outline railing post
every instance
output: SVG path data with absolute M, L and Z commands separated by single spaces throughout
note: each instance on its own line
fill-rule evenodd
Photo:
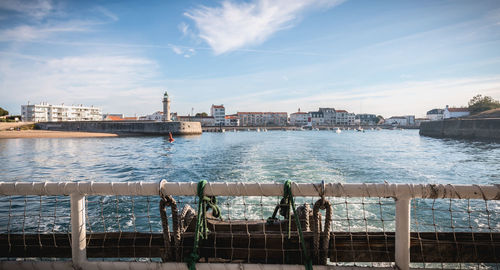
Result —
M 72 257 L 73 267 L 76 269 L 82 269 L 82 265 L 87 261 L 86 252 L 86 235 L 85 212 L 85 196 L 80 194 L 72 193 L 71 196 L 71 237 Z
M 404 270 L 409 270 L 410 258 L 410 197 L 397 197 L 396 200 L 396 221 L 395 244 L 395 261 L 397 269 Z

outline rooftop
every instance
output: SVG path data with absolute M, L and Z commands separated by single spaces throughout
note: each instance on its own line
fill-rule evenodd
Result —
M 448 111 L 451 112 L 469 112 L 469 109 L 467 108 L 448 108 Z

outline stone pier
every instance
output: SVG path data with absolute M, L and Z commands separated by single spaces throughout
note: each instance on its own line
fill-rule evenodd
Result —
M 194 135 L 202 133 L 201 122 L 185 122 L 175 121 L 165 122 L 143 121 L 76 121 L 74 122 L 46 122 L 36 123 L 35 128 L 45 130 L 70 131 L 76 131 L 95 132 L 140 135 L 168 135 L 170 131 L 174 135 Z

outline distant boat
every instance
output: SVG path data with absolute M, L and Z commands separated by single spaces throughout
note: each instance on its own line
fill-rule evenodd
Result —
M 256 131 L 259 132 L 260 132 L 260 128 L 257 128 Z
M 340 128 L 338 128 L 334 131 L 338 134 L 342 133 L 341 132 Z
M 225 133 L 225 129 L 221 129 L 221 132 L 224 133 Z
M 360 126 L 355 130 L 359 132 L 364 132 L 364 129 Z

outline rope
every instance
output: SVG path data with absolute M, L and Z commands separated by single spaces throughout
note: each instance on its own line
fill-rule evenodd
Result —
M 161 199 L 159 204 L 160 214 L 162 222 L 163 232 L 163 236 L 165 249 L 165 253 L 161 255 L 164 262 L 173 260 L 172 258 L 177 261 L 180 259 L 178 249 L 181 237 L 181 234 L 179 229 L 179 225 L 177 205 L 175 201 L 172 196 L 168 195 L 162 195 L 162 199 Z M 174 235 L 173 240 L 171 237 L 169 232 L 168 219 L 166 211 L 166 207 L 171 206 L 172 218 L 172 223 Z M 172 248 L 172 239 L 174 248 Z
M 294 202 L 291 185 L 293 183 L 289 180 L 287 180 L 284 185 L 284 195 L 283 199 L 288 206 L 288 210 L 291 208 L 293 211 L 298 232 L 304 258 L 304 265 L 306 270 L 313 270 L 312 266 L 312 262 L 308 253 L 303 234 L 298 214 L 297 213 Z M 290 240 L 291 234 L 291 218 L 289 218 L 288 231 L 288 237 Z
M 323 198 L 321 198 L 314 204 L 313 209 L 313 225 L 314 237 L 313 246 L 314 250 L 313 254 L 318 264 L 326 265 L 328 256 L 328 252 L 330 236 L 330 228 L 332 217 L 332 208 L 331 203 Z M 325 210 L 326 208 L 326 214 L 325 221 L 324 230 L 325 231 L 321 232 L 321 214 L 319 211 L 320 209 Z M 319 247 L 321 242 L 321 254 L 320 252 Z M 320 238 L 320 233 L 322 237 Z
M 195 237 L 192 251 L 188 258 L 186 258 L 187 265 L 189 270 L 196 270 L 196 263 L 199 258 L 198 249 L 199 243 L 199 239 L 206 239 L 208 236 L 207 220 L 206 215 L 207 208 L 212 208 L 212 215 L 217 218 L 221 217 L 220 216 L 220 210 L 217 205 L 217 199 L 213 196 L 209 197 L 204 195 L 204 189 L 207 183 L 207 180 L 201 180 L 197 186 L 198 206 L 197 219 L 195 233 Z

